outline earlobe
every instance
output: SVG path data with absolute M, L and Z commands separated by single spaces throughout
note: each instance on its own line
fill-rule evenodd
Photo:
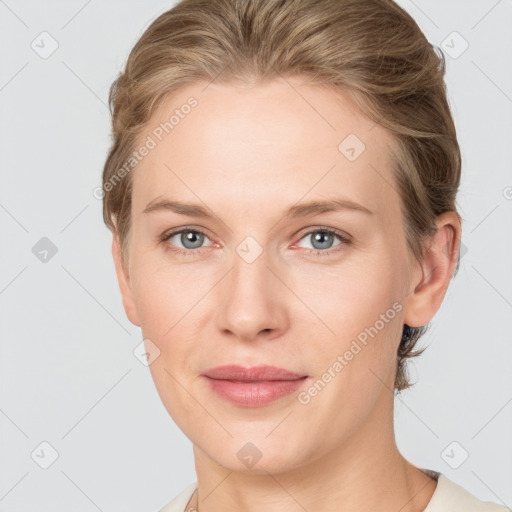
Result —
M 418 327 L 428 324 L 441 306 L 455 269 L 459 253 L 461 226 L 459 218 L 455 212 L 447 212 L 437 217 L 437 232 L 431 237 L 429 245 L 425 252 L 425 256 L 420 265 L 418 276 L 411 282 L 411 290 L 405 300 L 406 304 L 404 319 L 404 323 L 412 327 Z
M 112 254 L 116 270 L 117 277 L 122 298 L 123 306 L 127 316 L 131 323 L 140 327 L 140 323 L 133 298 L 130 279 L 129 272 L 123 263 L 121 255 L 121 247 L 118 234 L 114 232 L 113 236 L 112 249 Z

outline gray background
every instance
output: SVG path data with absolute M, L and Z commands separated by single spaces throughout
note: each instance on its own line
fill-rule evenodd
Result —
M 142 339 L 140 330 L 128 323 L 122 307 L 110 251 L 111 235 L 101 221 L 101 202 L 94 197 L 109 144 L 108 89 L 136 41 L 154 18 L 174 4 L 166 1 L 73 1 L 0 2 L 0 156 L 1 160 L 0 215 L 2 242 L 0 255 L 1 401 L 0 511 L 151 511 L 159 508 L 195 479 L 191 443 L 171 420 L 160 401 L 148 370 L 132 353 Z M 404 1 L 399 2 L 416 19 L 431 43 L 442 47 L 447 56 L 447 85 L 462 151 L 463 178 L 458 200 L 463 221 L 463 255 L 460 269 L 422 344 L 430 346 L 410 369 L 417 384 L 396 400 L 396 432 L 399 449 L 416 466 L 439 470 L 480 498 L 512 506 L 512 346 L 511 339 L 512 275 L 511 262 L 512 204 L 511 142 L 512 126 L 512 1 Z M 40 466 L 51 462 L 52 449 L 59 455 L 46 470 Z M 47 237 L 58 250 L 55 255 L 42 237 Z M 54 44 L 59 44 L 53 54 L 40 56 Z

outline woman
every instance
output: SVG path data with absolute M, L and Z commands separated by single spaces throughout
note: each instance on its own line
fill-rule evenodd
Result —
M 151 373 L 165 408 L 193 444 L 197 480 L 161 511 L 280 510 L 337 511 L 501 511 L 504 507 L 480 501 L 440 473 L 411 465 L 397 450 L 393 427 L 393 395 L 409 386 L 405 361 L 421 352 L 413 349 L 441 304 L 458 264 L 461 218 L 454 203 L 460 180 L 460 152 L 445 90 L 443 56 L 436 53 L 411 17 L 393 2 L 384 0 L 184 0 L 154 21 L 133 48 L 125 69 L 112 86 L 110 98 L 114 140 L 103 172 L 104 219 L 113 233 L 113 255 L 127 318 L 142 329 Z

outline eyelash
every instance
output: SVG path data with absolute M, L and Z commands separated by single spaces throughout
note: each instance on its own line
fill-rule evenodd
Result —
M 305 233 L 299 240 L 299 241 L 309 235 L 316 233 L 325 233 L 335 235 L 340 239 L 341 243 L 334 248 L 325 250 L 310 249 L 306 249 L 308 254 L 319 257 L 324 256 L 329 256 L 338 251 L 345 245 L 351 245 L 351 239 L 346 235 L 335 229 L 327 227 L 320 227 Z M 193 228 L 181 228 L 178 230 L 172 231 L 163 235 L 160 239 L 162 243 L 166 242 L 175 235 L 185 232 L 192 232 L 201 234 L 207 237 L 209 236 L 202 230 Z M 193 249 L 187 249 L 173 248 L 168 244 L 166 244 L 166 248 L 176 254 L 188 256 L 194 256 L 203 249 L 207 249 L 204 247 Z

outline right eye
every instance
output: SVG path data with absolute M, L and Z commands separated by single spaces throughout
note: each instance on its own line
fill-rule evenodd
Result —
M 171 242 L 166 244 L 171 251 L 181 254 L 188 254 L 193 253 L 197 250 L 203 248 L 202 245 L 205 239 L 209 240 L 205 233 L 196 229 L 185 229 L 181 229 L 172 231 L 164 235 L 161 240 L 163 242 Z

